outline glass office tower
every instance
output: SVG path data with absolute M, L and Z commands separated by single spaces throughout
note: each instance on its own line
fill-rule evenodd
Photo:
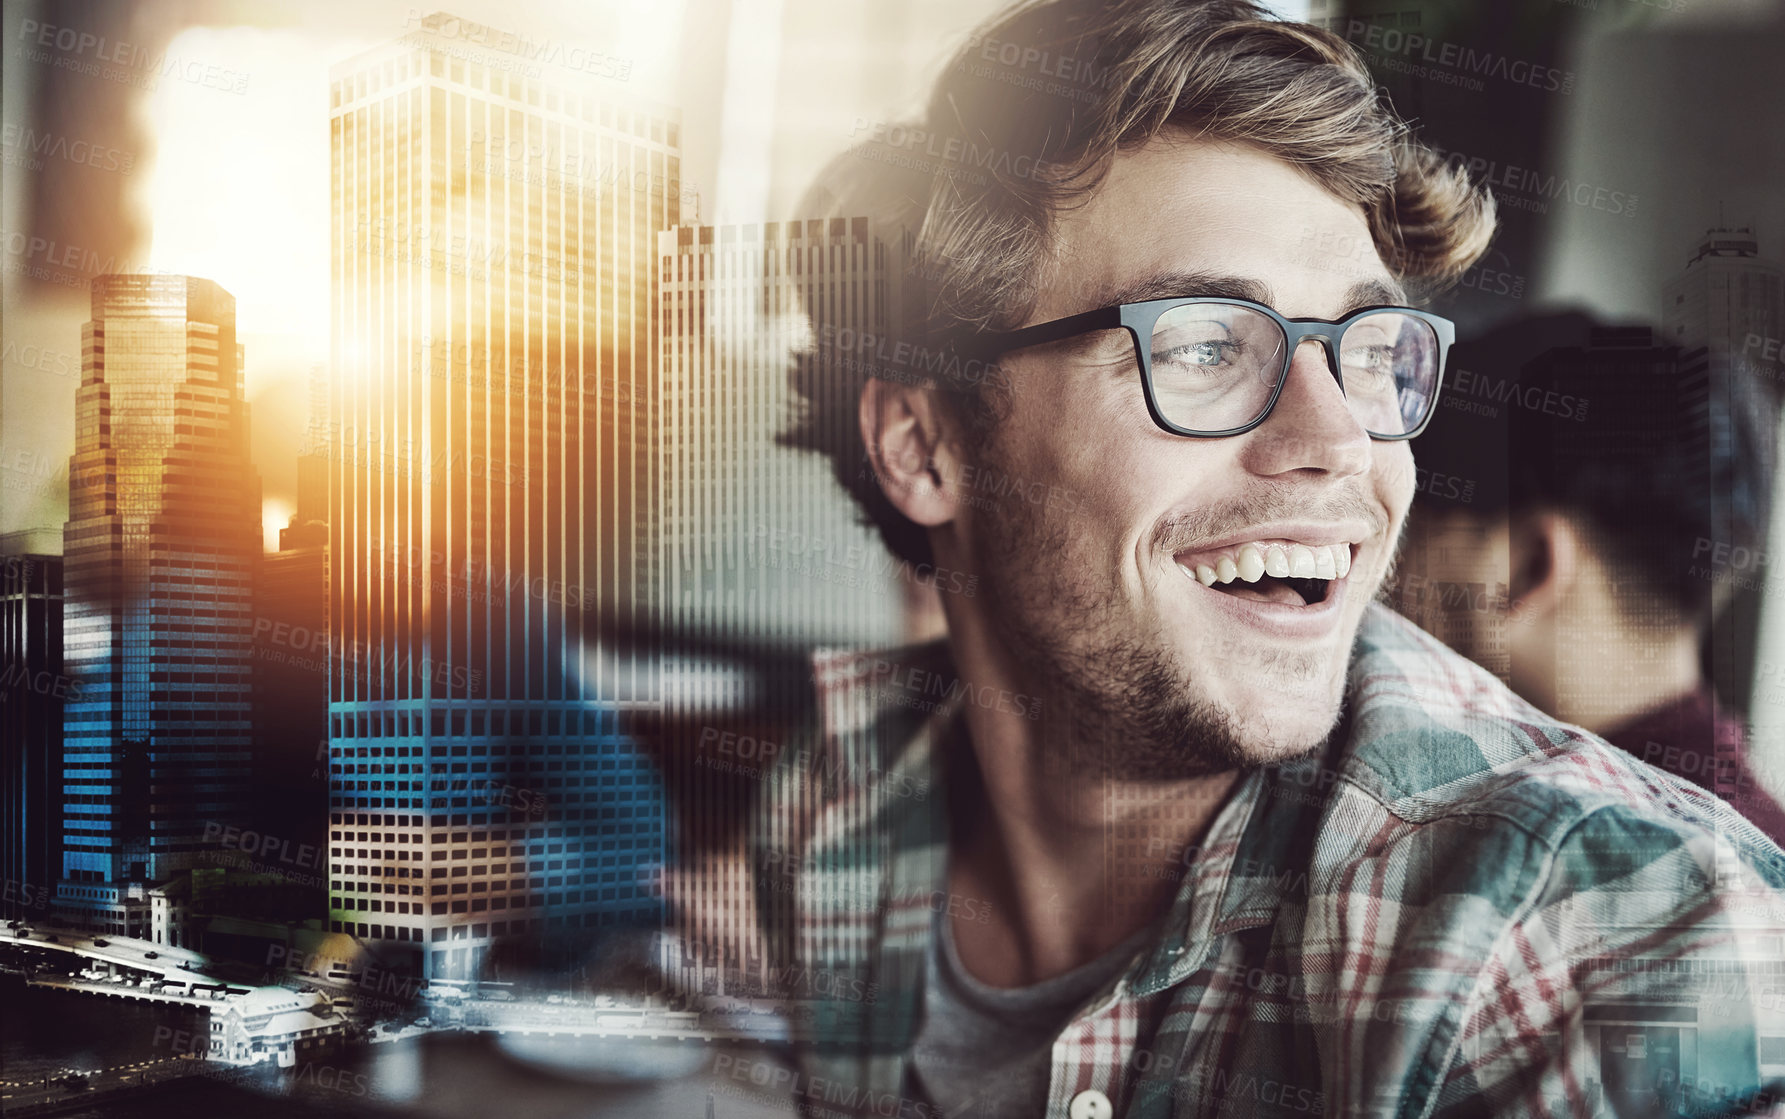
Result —
M 93 280 L 91 319 L 83 328 L 82 381 L 77 393 L 76 447 L 70 463 L 69 519 L 65 528 L 65 660 L 73 691 L 65 704 L 62 875 L 55 906 L 64 919 L 126 935 L 143 935 L 148 921 L 147 889 L 203 862 L 205 828 L 243 822 L 251 767 L 252 594 L 261 552 L 260 484 L 249 458 L 249 423 L 233 296 L 210 280 L 174 275 L 105 275 Z
M 46 915 L 61 870 L 61 785 L 63 708 L 72 683 L 63 672 L 63 565 L 59 530 L 39 530 L 0 535 L 0 685 L 6 697 L 0 703 L 0 918 L 29 918 Z
M 407 36 L 334 67 L 330 91 L 333 315 L 330 444 L 330 925 L 435 978 L 490 974 L 493 946 L 656 918 L 642 875 L 662 856 L 662 809 L 650 768 L 624 731 L 630 716 L 659 706 L 657 664 L 637 637 L 656 593 L 655 233 L 679 221 L 678 115 L 621 101 L 615 83 L 507 49 L 499 32 L 435 14 Z

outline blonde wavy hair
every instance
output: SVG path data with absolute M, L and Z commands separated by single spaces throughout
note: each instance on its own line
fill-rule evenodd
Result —
M 1055 218 L 1096 191 L 1117 155 L 1172 129 L 1199 139 L 1246 144 L 1299 168 L 1336 197 L 1360 206 L 1383 264 L 1412 292 L 1425 298 L 1454 281 L 1486 250 L 1496 227 L 1492 198 L 1410 133 L 1347 41 L 1319 27 L 1279 19 L 1248 0 L 1026 0 L 996 16 L 971 37 L 941 73 L 922 113 L 910 121 L 872 127 L 870 137 L 831 162 L 808 193 L 801 217 L 866 217 L 905 271 L 888 289 L 887 330 L 924 354 L 966 331 L 1022 325 L 1049 273 Z M 930 560 L 927 534 L 888 503 L 867 464 L 855 415 L 862 387 L 873 372 L 815 351 L 797 363 L 792 375 L 800 412 L 781 442 L 829 455 L 836 475 L 896 554 L 915 563 Z M 995 424 L 997 396 L 982 380 L 964 386 L 937 375 L 972 424 Z M 813 307 L 815 337 L 827 337 L 822 307 Z

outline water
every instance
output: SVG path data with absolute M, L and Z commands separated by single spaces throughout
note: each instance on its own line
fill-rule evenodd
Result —
M 281 1070 L 267 1065 L 242 1071 L 207 1063 L 203 1072 L 140 1093 L 110 1097 L 88 1108 L 61 1113 L 61 1119 L 188 1119 L 194 1116 L 249 1116 L 260 1119 L 406 1115 L 431 1119 L 485 1119 L 488 1115 L 544 1113 L 704 1119 L 709 1091 L 718 1091 L 715 1113 L 720 1119 L 786 1119 L 792 1107 L 713 1071 L 713 1060 L 722 1052 L 744 1052 L 765 1061 L 764 1053 L 689 1041 L 652 1044 L 610 1042 L 591 1054 L 591 1039 L 557 1038 L 505 1039 L 486 1035 L 436 1034 L 331 1054 L 307 1069 Z M 186 1030 L 208 1038 L 208 1012 L 199 1008 L 170 1007 L 26 986 L 18 976 L 0 974 L 0 1080 L 28 1080 L 70 1069 L 88 1072 L 176 1055 L 172 1032 Z M 633 1065 L 637 1078 L 613 1077 L 614 1068 Z M 580 1065 L 586 1076 L 567 1075 Z
M 0 974 L 0 1005 L 7 1007 L 0 1019 L 0 1080 L 23 1081 L 38 1079 L 67 1068 L 88 1073 L 112 1066 L 178 1056 L 173 1039 L 196 1030 L 196 1037 L 209 1037 L 208 1012 L 202 1009 L 157 1004 L 28 986 L 20 975 Z
M 0 975 L 0 1079 L 17 1082 L 39 1079 L 70 1069 L 89 1074 L 117 1066 L 176 1057 L 183 1047 L 202 1049 L 209 1034 L 208 1012 L 202 1008 L 162 1005 L 28 986 L 18 975 Z M 262 1119 L 317 1115 L 316 1109 L 294 1098 L 308 1085 L 283 1083 L 291 1074 L 271 1067 L 238 1071 L 207 1064 L 205 1071 L 137 1093 L 108 1097 L 89 1108 L 60 1113 L 61 1119 L 187 1119 L 193 1116 L 251 1116 Z

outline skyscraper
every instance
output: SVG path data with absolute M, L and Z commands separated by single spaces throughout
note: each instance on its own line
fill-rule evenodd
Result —
M 896 271 L 887 266 L 892 247 L 870 234 L 867 219 L 841 217 L 760 224 L 680 227 L 660 234 L 663 341 L 663 607 L 666 628 L 803 648 L 817 641 L 855 645 L 896 641 L 904 602 L 896 566 L 871 529 L 861 524 L 821 458 L 776 446 L 792 415 L 788 373 L 796 354 L 815 349 L 809 307 L 828 306 L 819 328 L 842 338 L 844 346 L 823 345 L 816 360 L 874 359 Z
M 1762 360 L 1767 342 L 1785 336 L 1785 281 L 1778 266 L 1763 259 L 1752 228 L 1711 228 L 1696 246 L 1684 269 L 1668 278 L 1663 288 L 1663 338 L 1680 347 L 1682 375 L 1706 380 L 1714 403 L 1709 436 L 1725 454 L 1735 453 L 1777 469 L 1778 404 L 1785 367 Z M 1733 580 L 1731 600 L 1711 633 L 1711 672 L 1720 698 L 1736 711 L 1749 709 L 1765 603 L 1753 580 Z M 1715 539 L 1731 546 L 1759 552 L 1767 529 L 1770 494 L 1733 493 L 1714 482 L 1710 489 Z M 1742 515 L 1747 502 L 1761 506 L 1758 515 Z
M 707 656 L 677 656 L 664 671 L 665 779 L 681 807 L 677 861 L 690 867 L 744 829 L 760 773 L 788 738 L 783 724 L 814 697 L 810 645 L 883 646 L 897 641 L 922 584 L 860 523 L 824 459 L 777 444 L 794 419 L 789 374 L 798 360 L 815 391 L 849 391 L 839 363 L 873 364 L 888 376 L 915 375 L 921 363 L 900 365 L 879 347 L 902 287 L 902 247 L 875 236 L 865 216 L 721 226 L 683 226 L 660 234 L 659 265 L 663 316 L 663 632 Z M 750 996 L 774 989 L 770 962 L 749 953 L 747 929 L 712 930 L 690 925 L 662 943 L 659 965 L 686 989 Z M 763 919 L 791 935 L 790 891 L 771 891 L 759 900 Z M 689 915 L 750 910 L 705 898 Z M 719 877 L 708 889 L 739 889 L 743 880 Z
M 679 122 L 676 113 L 622 102 L 600 72 L 518 53 L 498 31 L 436 13 L 406 37 L 343 63 L 331 71 L 332 369 L 330 440 L 330 929 L 418 955 L 427 976 L 476 975 L 498 942 L 655 917 L 638 870 L 661 856 L 661 809 L 645 763 L 622 730 L 628 714 L 659 705 L 655 662 L 630 639 L 656 596 L 656 293 L 651 274 L 656 232 L 680 220 Z
M 260 485 L 249 459 L 249 426 L 233 296 L 209 280 L 174 275 L 106 275 L 92 282 L 92 319 L 85 326 L 65 544 L 65 661 L 80 697 L 68 699 L 65 715 L 63 873 L 55 903 L 66 918 L 132 936 L 147 928 L 147 887 L 203 862 L 205 827 L 238 823 L 244 817 L 251 762 L 252 592 L 261 550 Z
M 1709 230 L 1682 271 L 1670 277 L 1664 286 L 1662 317 L 1665 341 L 1689 351 L 1700 346 L 1727 359 L 1760 354 L 1766 338 L 1777 339 L 1785 334 L 1785 280 L 1778 265 L 1763 260 L 1752 228 L 1718 228 Z M 1763 340 L 1759 346 L 1750 342 L 1751 336 Z
M 48 903 L 61 870 L 61 785 L 63 709 L 72 683 L 63 671 L 63 566 L 59 531 L 13 533 L 0 538 L 0 715 L 0 905 L 0 915 L 10 917 L 48 916 Z
M 329 653 L 328 632 L 328 459 L 325 442 L 328 408 L 326 375 L 322 365 L 312 370 L 306 443 L 297 459 L 296 506 L 286 527 L 279 531 L 279 549 L 263 556 L 255 625 L 255 727 L 254 812 L 257 828 L 301 850 L 324 852 L 328 820 L 326 756 Z M 309 917 L 320 917 L 323 904 L 319 892 Z M 315 865 L 303 868 L 305 882 L 319 877 Z

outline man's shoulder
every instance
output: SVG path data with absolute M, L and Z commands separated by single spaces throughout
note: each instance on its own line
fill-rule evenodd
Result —
M 823 646 L 810 649 L 812 700 L 808 716 L 779 751 L 765 774 L 765 811 L 811 813 L 847 822 L 850 829 L 898 826 L 930 811 L 930 793 L 940 776 L 937 766 L 938 743 L 955 730 L 960 707 L 978 696 L 956 671 L 945 639 L 896 647 L 856 649 Z
M 1716 834 L 1741 850 L 1746 860 L 1770 869 L 1776 881 L 1785 882 L 1785 855 L 1729 806 L 1704 789 L 1650 765 L 1584 729 L 1554 719 L 1518 697 L 1496 677 L 1385 607 L 1373 604 L 1359 633 L 1348 690 L 1350 734 L 1339 763 L 1341 777 L 1376 801 L 1387 815 L 1408 824 L 1468 821 L 1466 832 L 1501 826 L 1521 829 L 1540 847 L 1552 851 L 1597 832 L 1618 832 L 1629 850 L 1672 847 Z
M 815 691 L 815 751 L 828 755 L 846 755 L 861 763 L 889 767 L 912 761 L 931 739 L 949 725 L 964 703 L 979 701 L 983 691 L 959 676 L 946 638 L 907 645 L 869 649 L 817 648 L 812 651 L 812 675 Z

